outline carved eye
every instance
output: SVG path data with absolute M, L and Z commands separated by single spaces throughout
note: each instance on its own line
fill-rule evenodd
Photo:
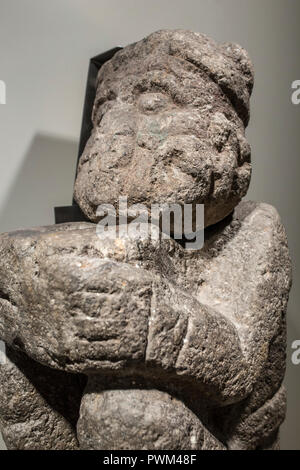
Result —
M 139 97 L 138 104 L 139 108 L 144 112 L 153 112 L 161 110 L 161 109 L 167 105 L 168 101 L 167 97 L 164 95 L 160 93 L 144 93 Z

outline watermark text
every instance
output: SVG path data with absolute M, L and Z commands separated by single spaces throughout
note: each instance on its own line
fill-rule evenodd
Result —
M 0 80 L 0 104 L 6 104 L 6 85 L 4 81 L 2 80 Z

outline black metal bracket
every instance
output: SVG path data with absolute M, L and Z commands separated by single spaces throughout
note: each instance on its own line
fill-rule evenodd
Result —
M 91 134 L 93 126 L 91 118 L 96 92 L 96 82 L 98 73 L 102 65 L 113 57 L 116 52 L 123 48 L 121 47 L 116 47 L 94 57 L 90 59 L 87 81 L 84 105 L 80 138 L 76 170 L 76 175 L 79 161 L 87 142 Z M 55 217 L 55 222 L 56 224 L 68 222 L 89 221 L 87 219 L 74 199 L 71 206 L 54 207 Z

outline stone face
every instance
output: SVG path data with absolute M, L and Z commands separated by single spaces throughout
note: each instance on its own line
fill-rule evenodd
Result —
M 77 428 L 80 445 L 82 449 L 99 450 L 122 450 L 126 449 L 147 450 L 224 450 L 225 448 L 201 423 L 197 417 L 180 401 L 163 392 L 156 390 L 142 390 L 138 389 L 124 390 L 107 390 L 101 391 L 101 387 L 97 386 L 95 379 L 88 387 L 82 401 L 80 416 Z
M 72 224 L 2 235 L 0 254 L 0 288 L 2 292 L 0 324 L 1 337 L 9 344 L 20 348 L 34 359 L 48 366 L 67 371 L 91 374 L 111 373 L 150 378 L 155 386 L 175 382 L 184 395 L 199 392 L 210 405 L 235 403 L 250 395 L 267 366 L 273 387 L 266 392 L 266 399 L 276 391 L 283 378 L 285 359 L 285 312 L 290 284 L 290 262 L 285 234 L 276 210 L 267 204 L 241 203 L 232 218 L 207 231 L 204 249 L 188 252 L 173 240 L 160 240 L 156 241 L 127 238 L 105 241 L 98 238 L 93 224 Z M 280 342 L 276 345 L 276 337 L 280 335 Z
M 86 216 L 92 221 L 97 221 L 96 209 L 100 204 L 109 203 L 117 207 L 119 195 L 128 196 L 128 204 L 144 203 L 149 209 L 152 203 L 200 203 L 205 204 L 205 225 L 209 226 L 221 220 L 228 215 L 246 193 L 251 177 L 250 148 L 245 138 L 245 130 L 249 117 L 249 99 L 253 85 L 253 69 L 247 54 L 240 46 L 233 44 L 218 44 L 204 35 L 187 31 L 158 31 L 148 37 L 117 52 L 114 57 L 102 66 L 99 73 L 93 113 L 93 131 L 80 160 L 75 187 L 75 198 Z
M 142 222 L 128 223 L 116 238 L 112 226 L 101 232 L 95 223 L 73 223 L 22 230 L 0 235 L 0 337 L 7 345 L 8 361 L 0 367 L 0 424 L 8 449 L 165 449 L 174 450 L 279 449 L 279 428 L 285 416 L 286 398 L 283 383 L 286 355 L 286 310 L 291 281 L 291 265 L 285 232 L 276 209 L 266 204 L 240 201 L 246 193 L 250 179 L 250 148 L 245 138 L 245 130 L 249 117 L 249 100 L 253 84 L 253 70 L 246 52 L 235 44 L 218 44 L 201 34 L 178 30 L 158 32 L 118 52 L 100 69 L 92 118 L 94 127 L 79 164 L 74 197 L 91 222 L 98 221 L 97 206 L 110 203 L 117 209 L 120 196 L 126 196 L 128 205 L 143 203 L 148 211 L 153 203 L 205 204 L 205 241 L 202 249 L 188 250 L 185 242 L 163 237 L 147 238 L 142 236 L 146 227 Z
M 7 348 L 7 358 L 6 363 L 0 366 L 0 384 L 1 388 L 0 401 L 0 426 L 7 447 L 11 450 L 75 450 L 79 448 L 75 430 L 78 417 L 80 401 L 85 381 L 79 377 L 49 369 L 29 359 L 22 353 Z

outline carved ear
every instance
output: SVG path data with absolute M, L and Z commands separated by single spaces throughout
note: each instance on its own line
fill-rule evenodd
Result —
M 225 55 L 233 60 L 238 70 L 244 77 L 249 94 L 251 95 L 254 83 L 254 69 L 250 58 L 246 50 L 239 45 L 234 43 L 223 43 L 222 46 Z

